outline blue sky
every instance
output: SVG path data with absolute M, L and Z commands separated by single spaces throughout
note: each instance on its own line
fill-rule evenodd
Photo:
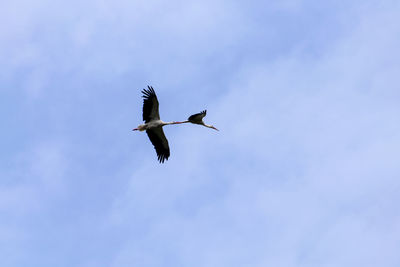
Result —
M 188 266 L 199 267 L 242 266 L 309 267 L 400 266 L 400 179 L 400 18 L 399 1 L 350 1 L 346 2 L 301 0 L 266 1 L 106 1 L 94 0 L 84 1 L 17 0 L 0 3 L 0 103 L 2 131 L 0 142 L 0 256 L 3 266 Z M 162 165 L 157 162 L 155 152 L 145 134 L 130 131 L 141 122 L 141 89 L 149 84 L 155 88 L 160 102 L 160 114 L 164 121 L 183 120 L 191 114 L 207 109 L 206 122 L 216 126 L 220 132 L 193 125 L 165 126 L 171 149 L 170 161 Z

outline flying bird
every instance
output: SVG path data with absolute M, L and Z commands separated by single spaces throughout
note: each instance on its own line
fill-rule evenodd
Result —
M 200 112 L 192 115 L 187 120 L 179 123 L 187 123 L 189 122 L 195 124 L 202 125 L 209 128 L 219 131 L 219 130 L 212 125 L 207 125 L 209 124 L 204 123 L 203 118 L 206 116 L 207 110 L 204 110 Z
M 183 122 L 165 122 L 160 119 L 159 110 L 159 103 L 153 87 L 149 86 L 148 85 L 148 89 L 142 89 L 143 97 L 143 121 L 146 123 L 140 125 L 132 131 L 146 131 L 147 134 L 156 151 L 159 162 L 162 163 L 170 157 L 170 151 L 168 141 L 163 131 L 162 127 L 167 125 L 179 124 Z

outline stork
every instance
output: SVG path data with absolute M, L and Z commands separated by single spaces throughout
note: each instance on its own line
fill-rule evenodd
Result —
M 179 124 L 183 122 L 165 122 L 160 119 L 159 110 L 159 103 L 153 87 L 149 86 L 148 85 L 148 89 L 143 89 L 142 91 L 144 100 L 143 101 L 143 119 L 146 123 L 140 125 L 132 131 L 146 131 L 147 134 L 156 151 L 159 162 L 162 163 L 170 157 L 170 151 L 168 141 L 163 131 L 162 127 L 167 125 Z
M 136 128 L 133 129 L 133 131 L 146 131 L 147 134 L 156 151 L 159 162 L 162 163 L 170 157 L 170 151 L 168 141 L 163 131 L 162 127 L 166 125 L 180 124 L 185 123 L 191 123 L 203 125 L 203 126 L 217 130 L 214 126 L 205 124 L 202 119 L 206 116 L 206 110 L 196 114 L 190 116 L 187 121 L 177 122 L 165 122 L 160 119 L 159 110 L 159 103 L 156 95 L 154 90 L 152 86 L 148 86 L 148 89 L 144 89 L 141 91 L 143 94 L 143 121 L 146 123 L 140 125 Z
M 190 123 L 188 122 L 195 124 L 202 125 L 208 128 L 210 128 L 219 131 L 219 130 L 212 125 L 207 125 L 209 124 L 204 123 L 203 118 L 206 116 L 207 110 L 204 110 L 200 112 L 192 115 L 187 120 L 179 123 Z

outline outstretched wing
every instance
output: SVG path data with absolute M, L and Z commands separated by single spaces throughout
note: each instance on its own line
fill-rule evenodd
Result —
M 189 122 L 197 124 L 201 123 L 203 118 L 206 116 L 206 112 L 208 111 L 205 110 L 198 113 L 192 115 L 188 118 Z
M 159 103 L 153 87 L 149 86 L 148 85 L 148 89 L 143 89 L 142 91 L 144 100 L 143 101 L 143 120 L 147 123 L 150 121 L 154 120 L 158 120 L 160 119 L 159 112 Z
M 164 161 L 168 159 L 170 155 L 170 151 L 168 143 L 168 141 L 165 136 L 162 127 L 157 127 L 146 130 L 146 132 L 157 153 L 158 159 L 160 163 L 164 163 Z

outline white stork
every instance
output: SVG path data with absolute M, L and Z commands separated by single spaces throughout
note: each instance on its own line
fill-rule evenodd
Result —
M 206 116 L 206 110 L 196 114 L 190 116 L 187 121 L 179 122 L 165 122 L 160 120 L 159 109 L 159 103 L 153 87 L 149 86 L 148 85 L 148 89 L 143 89 L 142 91 L 144 100 L 143 101 L 143 119 L 146 123 L 140 125 L 132 131 L 146 131 L 147 134 L 155 149 L 160 163 L 164 163 L 164 161 L 168 159 L 170 155 L 170 151 L 167 138 L 165 136 L 162 127 L 166 125 L 188 123 L 188 122 L 201 125 L 210 128 L 217 130 L 214 126 L 205 124 L 202 119 Z
M 160 163 L 164 163 L 164 161 L 168 159 L 170 155 L 170 151 L 167 138 L 165 136 L 162 127 L 166 125 L 179 124 L 183 122 L 165 122 L 160 120 L 159 109 L 159 103 L 156 95 L 154 89 L 150 86 L 148 86 L 148 90 L 144 89 L 142 91 L 144 100 L 143 101 L 143 119 L 146 123 L 140 125 L 132 131 L 142 131 L 146 130 L 146 132 L 155 149 Z
M 189 117 L 188 120 L 179 123 L 187 123 L 189 122 L 195 124 L 202 125 L 209 128 L 219 131 L 219 130 L 212 125 L 207 125 L 209 124 L 204 123 L 203 119 L 206 115 L 207 110 L 204 110 L 199 113 L 194 114 Z

